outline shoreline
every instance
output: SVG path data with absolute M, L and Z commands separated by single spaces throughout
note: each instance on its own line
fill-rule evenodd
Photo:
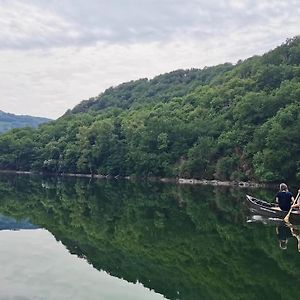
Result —
M 173 183 L 183 185 L 201 185 L 222 186 L 229 187 L 252 188 L 262 188 L 273 187 L 274 184 L 263 183 L 248 181 L 233 181 L 209 180 L 205 179 L 183 178 L 174 178 L 152 177 L 145 177 L 123 176 L 114 176 L 94 174 L 69 173 L 48 173 L 28 171 L 1 170 L 0 169 L 0 174 L 8 174 L 31 175 L 36 175 L 55 176 L 66 177 L 89 178 L 115 180 L 123 180 L 121 179 L 130 180 L 136 180 L 155 181 L 167 183 Z

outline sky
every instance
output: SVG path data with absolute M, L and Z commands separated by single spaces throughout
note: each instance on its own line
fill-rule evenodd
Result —
M 57 118 L 81 101 L 98 95 L 108 88 L 132 80 L 143 78 L 152 78 L 157 75 L 179 69 L 201 68 L 227 62 L 235 63 L 240 59 L 262 54 L 282 44 L 286 39 L 300 34 L 300 0 L 134 0 L 0 0 L 0 110 L 12 113 Z

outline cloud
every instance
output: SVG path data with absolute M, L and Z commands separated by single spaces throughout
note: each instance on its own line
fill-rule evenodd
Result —
M 56 15 L 38 8 L 39 7 L 32 6 L 18 2 L 12 1 L 0 6 L 0 25 L 1 29 L 0 36 L 0 41 L 1 49 L 10 49 L 8 48 L 18 49 L 31 48 L 45 46 L 50 46 L 51 41 L 61 42 L 63 36 L 66 43 L 66 36 L 71 40 L 73 31 L 72 26 L 63 19 Z
M 263 0 L 257 1 L 243 0 L 191 0 L 184 2 L 180 0 L 112 0 L 108 1 L 100 0 L 50 0 L 0 0 L 0 77 L 0 109 L 14 113 L 47 116 L 55 118 L 84 99 L 98 95 L 107 88 L 130 80 L 153 76 L 180 68 L 199 68 L 226 62 L 233 62 L 257 54 L 261 54 L 284 42 L 286 38 L 299 34 L 300 22 L 300 8 L 297 1 Z
M 262 0 L 258 1 L 240 0 L 217 1 L 189 0 L 184 3 L 180 0 L 169 1 L 153 0 L 112 0 L 108 1 L 100 0 L 64 0 L 58 1 L 34 0 L 22 1 L 12 0 L 0 2 L 0 49 L 25 49 L 91 45 L 98 42 L 120 44 L 143 43 L 160 41 L 165 42 L 184 37 L 188 37 L 204 41 L 214 37 L 219 37 L 232 31 L 238 31 L 242 28 L 252 27 L 254 29 L 259 25 L 268 31 L 269 21 L 275 18 L 281 20 L 280 25 L 292 18 L 299 18 L 299 6 L 297 1 Z

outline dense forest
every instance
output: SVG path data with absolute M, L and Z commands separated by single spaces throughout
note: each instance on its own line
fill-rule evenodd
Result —
M 2 133 L 14 128 L 31 127 L 37 127 L 41 124 L 46 123 L 50 121 L 50 119 L 38 117 L 34 117 L 26 115 L 17 115 L 9 113 L 6 113 L 0 110 L 0 133 Z
M 287 251 L 282 251 L 279 247 L 274 227 L 246 223 L 243 208 L 244 191 L 202 186 L 182 186 L 148 183 L 138 184 L 127 181 L 97 181 L 54 178 L 46 179 L 18 176 L 0 176 L 0 213 L 21 220 L 29 220 L 34 224 L 48 230 L 74 254 L 85 259 L 97 269 L 130 282 L 138 282 L 170 299 L 178 300 L 203 299 L 296 299 L 299 293 L 298 285 L 300 272 L 299 267 L 300 257 L 297 252 L 296 240 L 291 238 Z M 270 197 L 266 190 L 259 192 L 264 199 Z M 270 191 L 272 198 L 274 193 Z
M 97 97 L 82 102 L 59 119 L 36 129 L 14 129 L 0 136 L 0 169 L 19 170 L 28 170 L 55 173 L 78 173 L 145 177 L 149 176 L 199 178 L 226 180 L 254 180 L 263 182 L 294 181 L 300 178 L 300 150 L 299 146 L 300 130 L 300 37 L 295 37 L 262 56 L 255 56 L 234 65 L 229 63 L 203 69 L 179 70 L 158 76 L 150 80 L 144 79 L 129 82 L 108 89 Z

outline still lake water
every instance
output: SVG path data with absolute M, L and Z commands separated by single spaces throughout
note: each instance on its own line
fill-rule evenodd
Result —
M 120 182 L 67 178 L 41 178 L 25 176 L 0 175 L 0 299 L 28 300 L 39 299 L 81 299 L 126 300 L 185 299 L 190 300 L 209 299 L 297 299 L 300 295 L 300 254 L 297 248 L 297 240 L 286 230 L 279 229 L 280 235 L 287 234 L 288 241 L 286 249 L 280 249 L 278 239 L 278 224 L 251 221 L 244 203 L 245 194 L 249 193 L 255 196 L 271 200 L 275 191 L 220 188 L 204 186 L 180 186 L 168 184 Z

